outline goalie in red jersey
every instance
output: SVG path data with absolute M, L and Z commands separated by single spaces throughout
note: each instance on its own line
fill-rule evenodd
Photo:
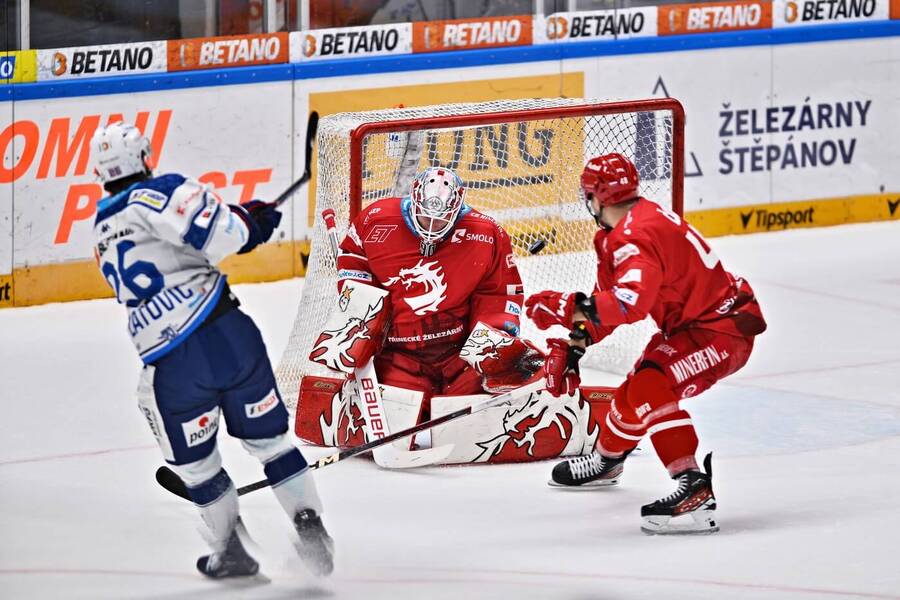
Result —
M 522 281 L 514 262 L 509 236 L 492 218 L 466 206 L 464 185 L 458 176 L 447 168 L 428 168 L 413 179 L 409 196 L 380 199 L 362 210 L 352 222 L 340 248 L 337 260 L 339 292 L 349 280 L 388 290 L 387 306 L 390 317 L 382 347 L 378 347 L 382 336 L 370 334 L 376 370 L 380 383 L 425 393 L 420 419 L 427 418 L 429 399 L 432 395 L 464 395 L 504 389 L 509 382 L 520 385 L 530 374 L 519 374 L 513 361 L 505 361 L 502 368 L 482 362 L 476 371 L 458 356 L 473 327 L 479 322 L 517 336 L 523 299 Z M 540 353 L 517 339 L 518 357 Z
M 599 227 L 593 242 L 598 258 L 598 284 L 591 294 L 543 291 L 526 299 L 527 314 L 542 330 L 558 324 L 571 329 L 570 339 L 550 339 L 545 371 L 548 389 L 555 395 L 573 392 L 579 383 L 578 362 L 588 346 L 597 342 L 621 325 L 641 321 L 649 314 L 660 328 L 623 384 L 618 389 L 593 454 L 563 461 L 553 468 L 551 485 L 566 487 L 602 487 L 618 483 L 626 457 L 648 433 L 656 451 L 678 488 L 672 495 L 642 507 L 644 533 L 709 533 L 719 530 L 714 517 L 716 504 L 711 481 L 711 454 L 704 460 L 705 472 L 701 471 L 694 456 L 699 442 L 689 414 L 679 405 L 682 400 L 695 396 L 742 367 L 748 359 L 756 336 L 767 328 L 749 283 L 728 273 L 699 233 L 679 216 L 638 195 L 638 174 L 633 163 L 618 153 L 591 158 L 582 172 L 581 183 L 587 207 Z

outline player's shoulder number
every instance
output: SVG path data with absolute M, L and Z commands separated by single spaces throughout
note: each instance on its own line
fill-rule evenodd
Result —
M 719 263 L 719 259 L 715 253 L 703 238 L 701 234 L 691 225 L 683 220 L 679 215 L 661 206 L 657 206 L 656 210 L 665 217 L 677 226 L 686 225 L 685 236 L 689 243 L 693 246 L 702 262 L 706 268 L 712 269 Z

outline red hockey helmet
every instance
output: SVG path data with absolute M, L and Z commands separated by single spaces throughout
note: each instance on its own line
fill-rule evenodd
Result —
M 590 197 L 596 198 L 602 207 L 618 204 L 632 199 L 637 196 L 639 177 L 634 164 L 624 156 L 618 153 L 611 153 L 592 158 L 586 164 L 581 176 L 581 186 L 590 211 Z

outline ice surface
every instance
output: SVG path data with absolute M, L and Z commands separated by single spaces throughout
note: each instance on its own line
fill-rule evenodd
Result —
M 410 472 L 385 472 L 363 458 L 331 466 L 316 474 L 327 509 L 325 520 L 337 543 L 337 569 L 332 579 L 316 580 L 304 573 L 290 546 L 289 522 L 268 489 L 242 497 L 243 517 L 260 548 L 253 550 L 271 584 L 245 589 L 201 579 L 192 564 L 204 550 L 193 506 L 157 488 L 152 473 L 162 461 L 133 399 L 139 364 L 124 331 L 124 310 L 107 300 L 0 311 L 0 395 L 4 408 L 0 429 L 0 598 L 169 599 L 396 599 L 565 598 L 569 599 L 900 598 L 900 309 L 900 223 L 883 223 L 716 239 L 711 242 L 730 270 L 745 275 L 756 288 L 770 325 L 745 370 L 685 406 L 695 417 L 703 451 L 713 449 L 721 533 L 709 537 L 647 538 L 639 532 L 639 506 L 672 490 L 649 444 L 630 459 L 620 488 L 578 493 L 545 486 L 553 462 L 511 466 L 435 468 Z M 258 321 L 276 361 L 286 340 L 302 284 L 301 280 L 235 287 L 247 311 Z M 221 444 L 229 472 L 240 485 L 262 478 L 261 467 L 223 434 Z

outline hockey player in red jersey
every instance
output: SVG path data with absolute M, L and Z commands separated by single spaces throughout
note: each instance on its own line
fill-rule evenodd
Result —
M 380 383 L 424 392 L 425 398 L 421 419 L 427 415 L 429 397 L 439 394 L 454 395 L 474 394 L 483 392 L 482 375 L 471 368 L 458 355 L 470 332 L 479 321 L 514 335 L 518 334 L 523 295 L 521 279 L 514 263 L 510 240 L 505 231 L 491 218 L 466 205 L 464 184 L 455 173 L 445 168 L 427 168 L 413 180 L 409 196 L 380 199 L 362 210 L 353 221 L 341 245 L 337 261 L 339 292 L 347 281 L 357 281 L 388 290 L 391 317 L 383 348 L 376 349 L 375 366 Z
M 579 380 L 578 362 L 588 345 L 598 342 L 620 325 L 637 322 L 650 315 L 660 328 L 616 394 L 593 454 L 569 459 L 554 466 L 551 485 L 569 487 L 599 487 L 617 484 L 625 459 L 643 437 L 649 434 L 655 450 L 678 487 L 674 494 L 642 507 L 644 533 L 710 533 L 718 530 L 714 516 L 716 505 L 711 483 L 711 455 L 707 455 L 702 472 L 694 458 L 699 442 L 689 414 L 680 405 L 680 401 L 695 396 L 742 367 L 749 358 L 755 337 L 767 328 L 749 283 L 728 273 L 700 234 L 679 216 L 638 195 L 638 174 L 632 162 L 618 153 L 591 158 L 580 178 L 587 208 L 599 226 L 593 242 L 598 258 L 597 288 L 589 294 L 543 291 L 526 299 L 527 314 L 542 330 L 558 324 L 571 329 L 570 339 L 550 339 L 545 371 L 548 389 L 555 395 L 574 392 Z

